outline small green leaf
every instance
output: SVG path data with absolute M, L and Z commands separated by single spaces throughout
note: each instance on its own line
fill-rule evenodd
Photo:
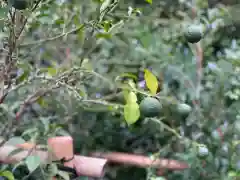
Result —
M 137 97 L 135 93 L 134 92 L 130 92 L 127 97 L 126 102 L 127 100 L 127 104 L 130 104 L 138 102 L 137 101 Z
M 2 171 L 1 173 L 0 171 L 0 176 L 5 177 L 9 180 L 14 180 L 15 179 L 13 175 L 10 171 Z
M 96 34 L 96 38 L 99 38 L 97 39 L 102 38 L 109 39 L 113 36 L 109 33 L 98 33 Z
M 104 21 L 103 25 L 105 33 L 106 32 L 108 32 L 110 28 L 111 24 L 111 22 L 109 21 Z
M 47 104 L 46 103 L 44 99 L 45 98 L 40 97 L 37 99 L 37 103 L 42 107 L 46 107 Z
M 6 18 L 9 10 L 9 7 L 1 7 L 0 10 L 0 18 Z
M 23 74 L 20 75 L 17 79 L 17 80 L 19 83 L 22 82 L 27 79 L 30 73 L 28 72 L 30 71 L 24 71 Z
M 93 70 L 93 66 L 91 62 L 91 60 L 90 62 L 88 58 L 84 58 L 86 59 L 83 59 L 81 67 L 88 70 Z
M 31 155 L 27 157 L 25 161 L 26 164 L 28 169 L 30 172 L 30 173 L 37 169 L 41 163 L 41 160 L 39 156 L 35 155 Z
M 58 173 L 57 174 L 63 178 L 65 180 L 70 180 L 69 174 L 66 172 L 62 171 L 58 171 Z
M 112 26 L 109 30 L 108 32 L 112 34 L 114 34 L 118 33 L 120 28 L 124 25 L 124 21 L 122 20 L 117 23 L 113 25 Z
M 49 68 L 47 68 L 47 71 L 49 75 L 54 76 L 58 73 L 57 68 L 53 67 Z
M 144 71 L 144 78 L 146 82 L 146 84 L 151 93 L 154 95 L 157 93 L 158 85 L 158 81 L 156 77 L 153 73 L 146 69 Z
M 127 78 L 135 80 L 139 79 L 137 77 L 137 76 L 131 73 L 124 73 L 119 76 L 117 77 L 122 78 Z
M 152 4 L 152 0 L 144 0 L 147 2 L 151 4 Z
M 132 103 L 130 104 L 126 104 L 124 107 L 124 116 L 127 123 L 129 125 L 133 124 L 139 119 L 140 115 L 139 105 L 136 103 Z

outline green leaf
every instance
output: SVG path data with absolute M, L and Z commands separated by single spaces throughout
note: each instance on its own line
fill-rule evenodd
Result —
M 144 47 L 144 48 L 148 48 L 151 47 L 149 46 L 153 44 L 152 43 L 154 40 L 152 34 L 143 34 L 142 36 L 141 34 L 140 40 Z
M 19 83 L 22 82 L 27 79 L 30 73 L 29 71 L 24 71 L 24 73 L 17 78 L 19 79 L 17 79 Z
M 88 58 L 84 58 L 86 59 L 83 59 L 81 67 L 88 70 L 93 70 L 93 66 L 91 62 L 91 60 L 90 62 Z
M 2 171 L 1 173 L 0 171 L 0 176 L 5 177 L 9 180 L 14 180 L 15 179 L 13 175 L 10 171 Z
M 46 107 L 47 105 L 47 104 L 44 99 L 43 97 L 39 97 L 37 100 L 37 103 L 42 107 Z
M 48 175 L 55 176 L 58 174 L 58 169 L 57 164 L 53 163 L 51 165 L 50 163 L 47 169 L 47 171 Z
M 154 177 L 149 180 L 167 180 L 163 177 Z
M 103 13 L 111 4 L 112 0 L 105 0 L 102 4 L 100 8 L 100 13 Z
M 233 171 L 231 171 L 228 173 L 228 177 L 236 177 L 237 173 Z
M 25 150 L 21 148 L 16 148 L 18 149 L 15 149 L 8 154 L 8 157 L 14 156 L 15 155 Z
M 9 11 L 9 7 L 1 7 L 0 10 L 0 18 L 4 18 L 7 17 L 8 11 Z
M 15 136 L 15 137 L 10 138 L 5 144 L 8 145 L 12 145 L 13 146 L 25 143 L 26 142 L 23 138 Z
M 57 174 L 63 178 L 65 180 L 70 180 L 69 174 L 66 172 L 62 171 L 58 171 L 58 173 Z
M 109 33 L 98 33 L 96 34 L 96 38 L 99 38 L 97 39 L 102 38 L 109 39 L 113 36 Z
M 152 4 L 152 0 L 144 0 L 147 2 L 151 4 Z
M 127 103 L 129 91 L 127 90 L 123 90 L 124 101 L 125 100 Z
M 119 76 L 117 77 L 121 78 L 125 78 L 124 77 L 138 81 L 136 80 L 138 79 L 137 76 L 131 73 L 124 73 Z
M 57 68 L 53 67 L 49 68 L 47 68 L 47 71 L 49 75 L 54 76 L 58 73 Z
M 128 104 L 136 103 L 137 101 L 137 97 L 135 93 L 133 92 L 129 92 L 126 100 L 127 101 L 127 105 Z
M 233 67 L 231 63 L 225 60 L 220 60 L 219 62 L 218 60 L 218 65 L 224 73 L 229 73 L 233 72 Z
M 25 161 L 26 164 L 28 169 L 30 172 L 30 173 L 37 169 L 41 163 L 41 160 L 39 156 L 35 155 L 31 155 L 27 157 Z
M 140 115 L 139 105 L 136 103 L 132 103 L 130 104 L 126 104 L 124 107 L 124 116 L 126 121 L 128 125 L 131 125 L 135 123 L 139 119 Z
M 148 70 L 146 68 L 144 71 L 144 78 L 146 82 L 146 84 L 151 93 L 154 95 L 157 93 L 158 85 L 158 81 L 155 75 Z
M 108 32 L 111 26 L 111 22 L 109 21 L 104 21 L 103 25 L 105 33 L 106 32 Z
M 44 131 L 47 132 L 49 131 L 50 123 L 50 122 L 49 118 L 44 117 L 40 117 L 40 120 L 44 127 Z
M 112 26 L 109 30 L 108 32 L 112 34 L 114 34 L 118 33 L 120 28 L 124 25 L 124 21 L 122 20 L 117 23 L 113 25 Z
M 78 178 L 80 179 L 78 180 L 89 180 L 89 178 L 84 176 L 82 176 Z

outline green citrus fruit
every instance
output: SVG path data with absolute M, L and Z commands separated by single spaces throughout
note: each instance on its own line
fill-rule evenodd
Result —
M 28 7 L 28 3 L 27 0 L 12 0 L 12 5 L 15 9 L 22 10 L 26 9 Z
M 209 151 L 207 147 L 204 145 L 202 145 L 198 147 L 198 155 L 200 158 L 204 158 L 208 156 L 209 155 Z
M 161 110 L 161 103 L 155 98 L 151 97 L 147 97 L 143 99 L 140 104 L 140 110 L 141 114 L 145 116 L 146 117 L 155 117 L 159 115 Z
M 176 106 L 177 110 L 177 112 L 179 112 L 181 114 L 189 114 L 192 110 L 191 106 L 187 105 L 189 104 L 180 103 L 182 104 L 177 104 L 177 108 Z
M 202 28 L 200 25 L 191 25 L 187 27 L 184 33 L 185 36 L 188 42 L 192 43 L 196 43 L 200 41 L 202 38 L 203 37 Z

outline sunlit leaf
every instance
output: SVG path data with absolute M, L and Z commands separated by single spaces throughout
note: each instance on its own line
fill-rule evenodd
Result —
M 10 171 L 1 171 L 0 173 L 0 177 L 6 177 L 7 179 L 8 180 L 14 180 L 15 179 L 13 175 Z
M 49 75 L 54 76 L 56 75 L 58 71 L 57 72 L 57 68 L 53 67 L 49 68 L 48 67 L 47 71 Z
M 37 101 L 38 104 L 42 107 L 46 107 L 47 104 L 46 103 L 44 99 L 45 98 L 39 97 Z
M 97 39 L 102 38 L 109 39 L 113 36 L 109 33 L 98 33 L 96 34 L 96 38 L 99 38 Z
M 126 98 L 127 104 L 129 104 L 136 103 L 137 101 L 137 97 L 135 93 L 134 92 L 130 92 L 127 96 L 127 100 Z
M 104 31 L 107 32 L 108 32 L 111 26 L 111 22 L 109 21 L 105 21 L 103 25 L 104 27 Z
M 25 161 L 26 164 L 28 169 L 30 172 L 30 173 L 37 169 L 41 163 L 41 160 L 39 156 L 35 155 L 31 155 L 27 157 Z
M 139 105 L 136 103 L 132 103 L 130 104 L 126 104 L 124 107 L 124 116 L 126 121 L 128 125 L 131 125 L 135 123 L 139 119 L 140 115 Z
M 88 70 L 93 70 L 93 67 L 91 61 L 90 62 L 88 58 L 85 58 L 82 63 L 81 67 Z
M 151 93 L 154 95 L 157 93 L 158 85 L 158 81 L 156 77 L 153 73 L 146 69 L 144 71 L 144 78 L 146 82 L 146 84 Z
M 151 4 L 152 4 L 152 0 L 144 0 L 147 2 Z
M 63 178 L 65 180 L 70 180 L 69 174 L 66 172 L 62 171 L 58 171 L 58 173 L 57 174 Z

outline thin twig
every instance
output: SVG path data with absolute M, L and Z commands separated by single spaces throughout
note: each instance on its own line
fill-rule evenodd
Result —
M 55 85 L 51 87 L 46 89 L 41 89 L 36 92 L 32 95 L 29 96 L 24 102 L 21 106 L 19 110 L 16 114 L 15 119 L 17 120 L 21 119 L 20 118 L 24 113 L 26 107 L 34 103 L 41 97 L 52 91 L 52 90 L 57 88 L 60 86 Z
M 54 37 L 49 37 L 51 38 L 44 39 L 37 41 L 27 43 L 23 44 L 20 44 L 19 47 L 24 47 L 36 45 L 48 42 L 53 41 L 68 35 L 80 30 L 84 28 L 85 28 L 86 24 L 85 24 L 78 26 L 78 27 L 71 30 L 65 33 L 63 33 Z

